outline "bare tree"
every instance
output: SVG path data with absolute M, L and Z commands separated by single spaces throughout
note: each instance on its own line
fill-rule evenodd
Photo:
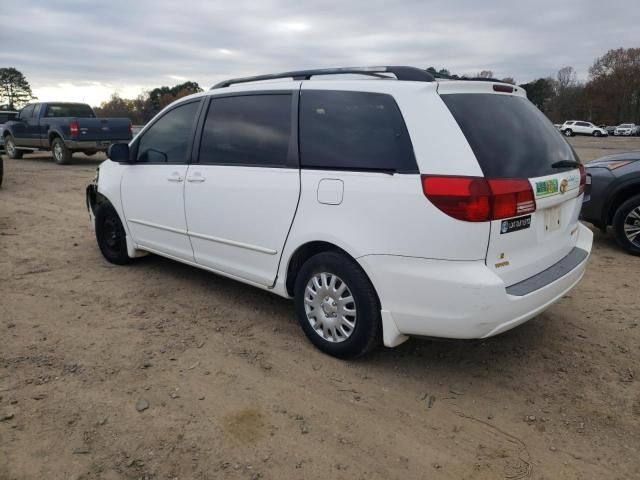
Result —
M 494 74 L 493 71 L 489 70 L 482 70 L 479 74 L 478 72 L 477 78 L 493 78 Z
M 557 86 L 560 92 L 567 88 L 575 86 L 577 82 L 577 76 L 575 71 L 572 66 L 567 66 L 560 69 L 557 73 Z

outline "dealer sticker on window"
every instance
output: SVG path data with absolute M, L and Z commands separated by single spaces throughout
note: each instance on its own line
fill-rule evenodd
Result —
M 526 216 L 501 221 L 501 234 L 503 234 L 525 229 L 530 228 L 531 224 L 531 214 Z
M 559 190 L 559 184 L 557 179 L 548 180 L 536 182 L 536 196 L 539 197 L 547 196 L 557 194 Z

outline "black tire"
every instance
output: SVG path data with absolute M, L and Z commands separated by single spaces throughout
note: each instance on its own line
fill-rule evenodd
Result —
M 297 318 L 308 339 L 319 349 L 325 353 L 341 359 L 353 359 L 368 353 L 381 343 L 382 332 L 379 300 L 373 286 L 363 270 L 354 260 L 337 251 L 328 251 L 317 254 L 305 262 L 298 273 L 294 288 L 294 299 Z M 334 290 L 340 290 L 343 282 L 346 286 L 345 292 L 350 292 L 354 301 L 343 303 L 341 307 L 334 303 L 332 316 L 340 315 L 340 309 L 352 305 L 351 309 L 355 307 L 355 326 L 351 328 L 344 326 L 343 330 L 348 330 L 347 335 L 337 334 L 343 337 L 341 341 L 332 341 L 325 339 L 319 331 L 320 327 L 316 330 L 307 317 L 305 306 L 305 299 L 308 294 L 307 285 L 315 275 L 328 273 L 327 279 L 335 277 Z M 339 301 L 347 297 L 344 292 L 337 295 Z M 320 314 L 325 315 L 324 308 L 316 308 Z M 326 294 L 319 289 L 317 299 Z M 321 286 L 331 288 L 327 285 Z
M 635 255 L 640 256 L 640 233 L 633 240 L 628 237 L 624 230 L 625 226 L 636 226 L 640 227 L 640 219 L 634 219 L 633 214 L 640 216 L 640 195 L 636 195 L 623 203 L 617 210 L 613 219 L 613 224 L 616 240 L 628 253 Z
M 67 147 L 64 142 L 60 137 L 55 137 L 51 144 L 51 148 L 55 162 L 60 165 L 62 165 L 70 163 L 72 156 L 72 152 Z
M 565 136 L 569 137 L 573 136 L 573 131 L 570 129 L 565 129 L 563 133 Z
M 601 136 L 601 132 L 599 131 L 594 131 L 592 135 L 595 137 L 599 137 Z
M 82 152 L 84 155 L 88 156 L 92 156 L 96 154 L 98 152 L 96 151 L 86 151 Z
M 16 149 L 15 141 L 11 135 L 7 135 L 4 139 L 5 145 L 5 150 L 10 159 L 22 159 L 24 151 Z
M 119 265 L 125 265 L 130 263 L 134 260 L 127 255 L 126 234 L 119 216 L 110 202 L 103 202 L 97 206 L 95 213 L 95 229 L 97 242 L 101 252 L 105 259 L 111 263 Z

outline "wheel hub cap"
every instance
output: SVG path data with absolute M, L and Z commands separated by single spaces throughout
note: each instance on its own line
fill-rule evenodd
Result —
M 305 290 L 304 305 L 307 319 L 315 332 L 324 340 L 334 343 L 339 343 L 348 339 L 355 329 L 357 316 L 355 301 L 349 288 L 345 282 L 334 274 L 323 272 L 314 275 L 308 282 Z

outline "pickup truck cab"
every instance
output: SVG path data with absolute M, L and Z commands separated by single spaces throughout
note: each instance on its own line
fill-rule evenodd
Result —
M 26 151 L 51 150 L 57 164 L 68 164 L 74 152 L 81 152 L 91 156 L 99 151 L 105 151 L 111 144 L 131 141 L 132 136 L 130 119 L 124 118 L 97 118 L 90 105 L 79 103 L 49 102 L 51 103 L 32 103 L 25 106 L 12 121 L 7 122 L 2 129 L 2 136 L 8 157 L 19 160 Z

